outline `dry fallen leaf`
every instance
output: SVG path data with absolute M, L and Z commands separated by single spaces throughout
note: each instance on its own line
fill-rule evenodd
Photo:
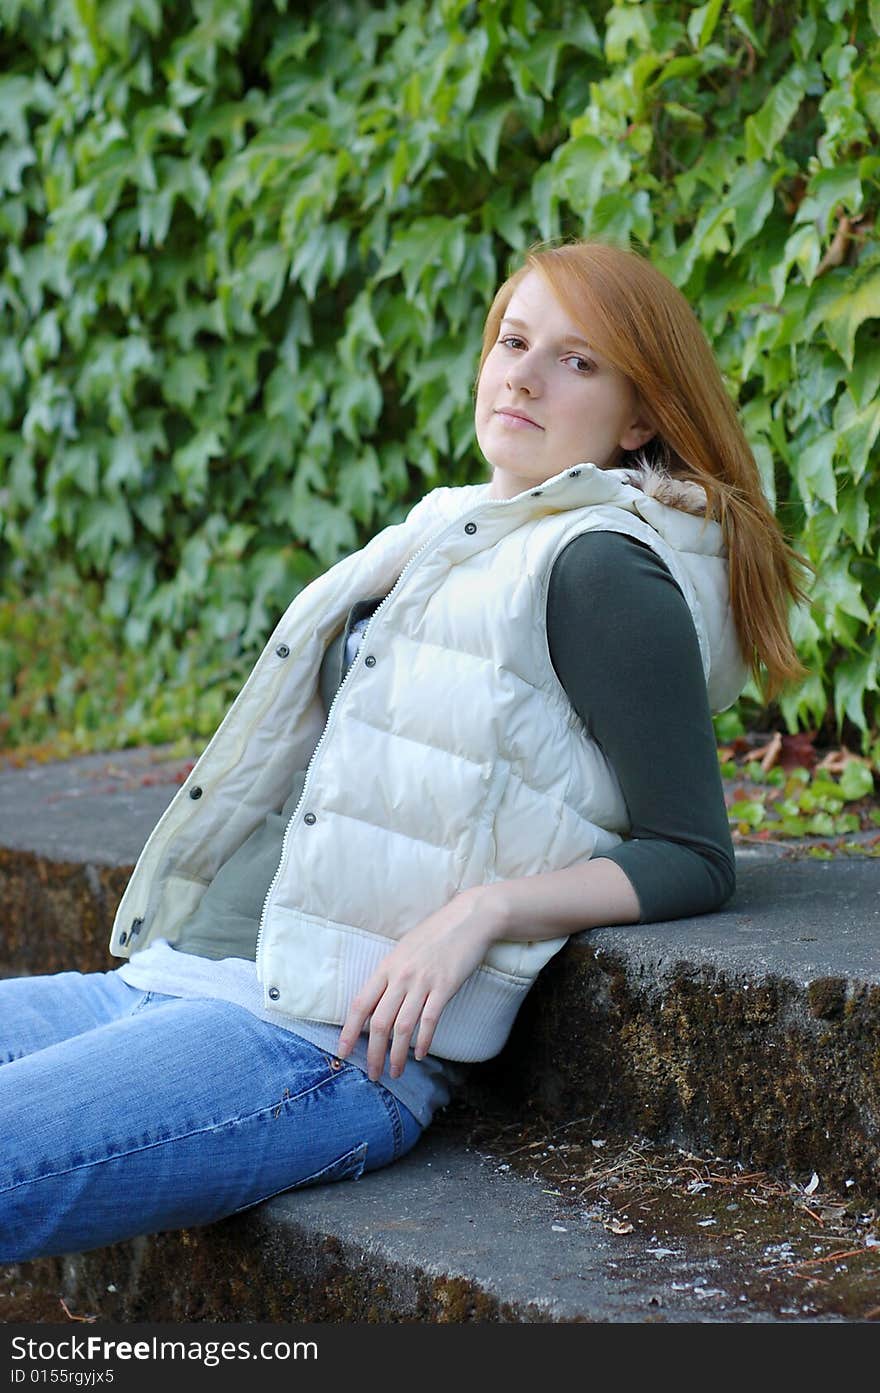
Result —
M 817 770 L 824 770 L 831 774 L 843 774 L 848 764 L 854 762 L 862 764 L 868 767 L 872 767 L 871 761 L 864 757 L 853 753 L 843 744 L 840 749 L 828 752 L 816 766 Z
M 630 1221 L 613 1220 L 604 1223 L 605 1229 L 617 1235 L 627 1234 L 633 1232 L 634 1226 Z
M 766 745 L 751 751 L 751 759 L 760 763 L 762 769 L 767 772 L 779 762 L 783 747 L 783 738 L 780 732 L 775 732 Z

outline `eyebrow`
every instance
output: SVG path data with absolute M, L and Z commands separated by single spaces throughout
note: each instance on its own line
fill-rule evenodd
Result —
M 562 344 L 569 344 L 582 347 L 588 349 L 592 352 L 595 352 L 587 340 L 575 335 L 566 335 L 562 340 Z M 522 320 L 504 315 L 500 323 L 507 323 L 514 327 L 528 331 L 529 326 Z

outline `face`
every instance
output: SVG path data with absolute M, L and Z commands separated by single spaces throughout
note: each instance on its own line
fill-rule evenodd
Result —
M 477 390 L 475 422 L 479 446 L 493 470 L 490 497 L 510 497 L 579 463 L 591 462 L 601 468 L 613 467 L 620 451 L 639 448 L 653 435 L 630 379 L 595 352 L 538 271 L 530 270 L 517 286 L 508 305 L 497 340 L 485 359 Z

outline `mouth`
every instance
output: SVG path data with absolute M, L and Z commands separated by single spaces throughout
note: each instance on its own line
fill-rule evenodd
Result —
M 498 408 L 495 413 L 514 426 L 518 425 L 543 430 L 542 426 L 524 413 L 511 408 Z

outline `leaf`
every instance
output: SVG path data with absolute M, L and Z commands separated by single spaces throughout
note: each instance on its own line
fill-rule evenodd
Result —
M 856 412 L 851 396 L 845 393 L 835 413 L 835 423 L 845 443 L 852 477 L 857 482 L 863 477 L 880 430 L 880 397 L 876 397 L 866 406 Z
M 855 403 L 860 408 L 870 403 L 880 391 L 880 345 L 869 348 L 855 360 L 849 378 L 849 391 Z
M 631 168 L 629 160 L 609 143 L 594 136 L 580 136 L 561 147 L 553 159 L 553 180 L 556 193 L 568 202 L 573 210 L 587 216 L 603 192 L 624 185 Z
M 758 112 L 753 116 L 748 117 L 745 123 L 746 147 L 747 158 L 751 161 L 771 156 L 782 139 L 800 107 L 806 93 L 807 83 L 805 71 L 798 66 L 793 66 L 770 92 Z
M 734 255 L 739 252 L 744 244 L 752 240 L 762 229 L 773 207 L 774 199 L 774 187 L 777 175 L 762 162 L 757 162 L 740 166 L 733 180 L 726 201 L 734 209 L 734 221 L 735 239 L 733 250 Z
M 831 169 L 819 169 L 810 179 L 806 193 L 797 210 L 794 223 L 815 222 L 822 236 L 827 236 L 830 227 L 832 216 L 840 206 L 852 214 L 859 214 L 863 205 L 862 169 L 859 163 L 850 163 Z
M 322 562 L 332 564 L 343 554 L 352 550 L 356 544 L 356 533 L 351 519 L 341 508 L 316 496 L 304 493 L 300 498 L 291 521 L 296 536 L 307 542 Z
M 344 435 L 353 443 L 357 444 L 362 433 L 369 433 L 375 425 L 382 408 L 382 392 L 375 375 L 363 368 L 360 372 L 352 373 L 334 388 L 330 401 L 331 418 L 337 422 Z
M 799 453 L 795 477 L 799 491 L 805 502 L 809 503 L 816 497 L 836 511 L 837 501 L 837 490 L 833 462 L 837 446 L 837 434 L 834 430 L 825 432 Z
M 479 152 L 490 171 L 494 174 L 497 170 L 498 152 L 503 128 L 511 112 L 515 110 L 515 104 L 511 102 L 502 102 L 479 114 L 472 115 L 465 128 L 465 137 Z
M 188 442 L 174 453 L 172 463 L 175 476 L 180 486 L 184 502 L 190 504 L 201 501 L 204 497 L 207 487 L 209 461 L 224 455 L 224 446 L 219 429 L 207 426 L 194 434 Z
M 880 317 L 880 260 L 868 265 L 857 277 L 848 277 L 840 283 L 838 293 L 830 302 L 823 305 L 821 317 L 824 328 L 829 340 L 849 368 L 853 366 L 855 339 L 859 327 L 867 320 Z
M 538 32 L 533 38 L 524 57 L 521 61 L 521 66 L 528 74 L 543 96 L 549 100 L 553 93 L 560 50 L 567 40 L 564 32 Z
M 839 780 L 839 787 L 846 801 L 855 801 L 872 794 L 874 789 L 874 779 L 869 767 L 856 759 L 852 759 L 847 763 Z
M 875 654 L 847 659 L 837 665 L 834 675 L 834 707 L 836 720 L 839 727 L 846 716 L 862 732 L 867 732 L 864 704 L 866 693 L 878 690 L 878 660 Z
M 199 395 L 208 389 L 209 383 L 208 361 L 204 353 L 196 351 L 173 356 L 163 378 L 163 389 L 166 400 L 182 407 L 187 411 L 191 409 Z
M 605 55 L 610 64 L 619 63 L 626 59 L 629 45 L 633 44 L 638 52 L 649 50 L 651 43 L 651 36 L 646 17 L 641 4 L 615 4 L 606 14 L 605 43 Z
M 846 489 L 839 503 L 839 516 L 842 528 L 852 541 L 859 552 L 864 550 L 868 537 L 871 524 L 871 511 L 863 489 Z
M 383 484 L 376 451 L 366 447 L 359 457 L 350 459 L 342 466 L 338 491 L 339 501 L 348 512 L 360 522 L 368 524 L 374 515 L 376 498 L 381 494 Z
M 688 35 L 694 47 L 701 50 L 710 42 L 722 10 L 722 0 L 708 0 L 708 2 L 692 11 L 687 22 Z
M 130 511 L 120 494 L 111 497 L 92 500 L 85 504 L 81 512 L 76 545 L 86 554 L 91 554 L 102 564 L 107 564 L 114 549 L 119 546 L 128 545 L 132 539 L 133 532 Z

